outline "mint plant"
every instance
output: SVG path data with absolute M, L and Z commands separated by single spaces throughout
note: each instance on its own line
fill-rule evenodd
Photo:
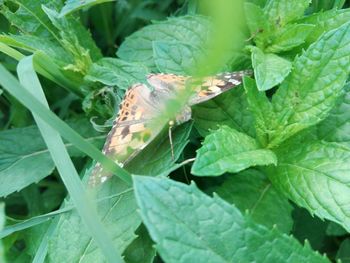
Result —
M 330 262 L 349 259 L 350 229 L 349 145 L 350 101 L 348 78 L 350 71 L 350 2 L 343 0 L 313 1 L 309 0 L 179 1 L 103 0 L 69 1 L 0 0 L 0 261 L 5 262 Z M 153 73 L 202 76 L 251 69 L 254 73 L 243 77 L 243 84 L 203 103 L 192 106 L 192 120 L 171 129 L 172 146 L 167 127 L 123 168 L 99 152 L 118 113 L 119 107 L 126 90 L 135 83 L 147 83 L 146 75 Z M 97 188 L 90 188 L 87 183 L 96 162 L 115 175 Z M 175 107 L 170 107 L 159 116 L 169 114 Z

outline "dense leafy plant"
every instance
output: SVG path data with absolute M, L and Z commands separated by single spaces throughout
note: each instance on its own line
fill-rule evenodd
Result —
M 328 262 L 340 259 L 350 263 L 350 176 L 349 124 L 350 120 L 350 95 L 347 81 L 350 70 L 350 14 L 347 1 L 337 0 L 315 1 L 306 0 L 186 1 L 67 0 L 0 0 L 0 197 L 0 262 L 301 262 Z M 211 100 L 193 107 L 193 120 L 172 130 L 174 158 L 172 157 L 167 131 L 161 134 L 128 164 L 122 168 L 101 154 L 99 150 L 116 115 L 125 90 L 135 82 L 145 82 L 146 74 L 159 72 L 198 76 L 252 68 L 255 76 L 246 76 L 242 85 Z M 100 162 L 116 176 L 95 190 L 85 185 L 95 163 L 92 159 Z

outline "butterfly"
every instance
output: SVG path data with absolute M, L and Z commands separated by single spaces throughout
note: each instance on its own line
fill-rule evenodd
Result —
M 123 166 L 131 160 L 143 149 L 169 124 L 174 125 L 178 125 L 191 119 L 191 106 L 207 101 L 226 91 L 231 89 L 241 84 L 243 76 L 253 74 L 248 69 L 247 71 L 229 72 L 203 78 L 196 78 L 188 76 L 183 76 L 171 74 L 151 74 L 147 76 L 147 80 L 148 85 L 141 83 L 134 84 L 125 94 L 124 98 L 120 105 L 118 116 L 114 122 L 112 128 L 109 133 L 102 151 L 102 153 L 116 161 L 119 165 Z M 89 179 L 89 185 L 93 187 L 106 181 L 112 174 L 103 168 L 101 164 L 97 163 L 94 168 Z

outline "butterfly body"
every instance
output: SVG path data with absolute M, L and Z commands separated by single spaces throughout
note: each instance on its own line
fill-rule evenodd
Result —
M 181 76 L 170 74 L 151 74 L 146 78 L 151 87 L 139 83 L 132 86 L 126 93 L 124 99 L 120 105 L 119 114 L 110 131 L 103 149 L 103 153 L 122 165 L 128 162 L 150 143 L 162 130 L 169 122 L 173 122 L 178 125 L 191 119 L 191 106 L 208 100 L 240 84 L 243 76 L 252 73 L 245 71 L 230 73 L 225 73 L 201 79 L 197 79 L 185 76 Z M 97 163 L 88 182 L 92 186 L 102 183 L 108 179 L 111 175 L 108 171 L 105 171 L 101 165 Z

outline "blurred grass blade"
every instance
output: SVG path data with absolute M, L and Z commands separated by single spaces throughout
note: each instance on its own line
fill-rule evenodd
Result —
M 24 220 L 19 221 L 19 222 L 12 225 L 6 226 L 1 230 L 0 231 L 0 239 L 2 239 L 16 232 L 30 228 L 46 222 L 51 219 L 57 216 L 70 211 L 74 209 L 75 207 L 71 205 L 65 205 L 65 207 L 59 209 L 52 212 L 37 216 Z M 103 201 L 111 199 L 121 195 L 127 191 L 125 191 L 111 195 L 105 197 L 100 199 L 97 199 L 96 202 L 103 202 Z M 184 164 L 182 163 L 175 167 L 180 167 Z M 16 219 L 9 219 L 13 221 Z M 132 189 L 133 188 L 128 189 L 131 191 Z M 0 202 L 0 206 L 1 208 L 1 204 Z
M 7 45 L 0 42 L 0 52 L 2 52 L 7 55 L 17 60 L 23 59 L 24 55 L 15 49 Z
M 45 234 L 42 238 L 39 246 L 33 259 L 32 263 L 44 263 L 48 250 L 48 244 L 49 238 L 51 238 L 57 226 L 57 224 L 59 220 L 59 218 L 55 218 L 50 224 Z
M 58 132 L 62 136 L 87 155 L 99 162 L 107 169 L 127 183 L 131 185 L 131 178 L 129 173 L 125 170 L 121 168 L 113 161 L 101 153 L 98 149 L 88 142 L 76 132 L 70 128 L 70 126 L 60 119 L 30 93 L 19 84 L 15 77 L 13 77 L 0 63 L 0 83 L 3 87 L 7 91 L 24 105 Z
M 236 52 L 241 49 L 244 44 L 243 36 L 241 32 L 243 17 L 243 7 L 242 0 L 237 0 L 233 1 L 229 0 L 220 0 L 216 1 L 208 0 L 199 1 L 199 7 L 203 12 L 208 14 L 212 18 L 214 29 L 207 44 L 207 53 L 200 62 L 201 67 L 197 67 L 194 75 L 200 76 L 204 76 L 212 74 L 222 70 L 227 62 L 228 59 L 232 53 Z
M 33 113 L 34 119 L 35 119 L 47 146 L 55 163 L 61 177 L 67 189 L 78 212 L 85 223 L 91 234 L 94 239 L 103 252 L 106 258 L 110 262 L 124 262 L 114 247 L 112 240 L 108 235 L 101 222 L 99 221 L 97 213 L 93 208 L 94 207 L 90 201 L 84 189 L 78 174 L 72 162 L 61 138 L 58 133 L 35 113 Z M 33 67 L 33 56 L 22 59 L 18 65 L 17 70 L 21 84 L 33 94 L 37 96 L 44 105 L 48 108 L 47 102 L 39 81 Z
M 64 75 L 61 71 L 58 65 L 54 63 L 50 57 L 43 52 L 39 51 L 36 51 L 34 57 L 33 56 L 34 63 L 34 67 L 37 72 L 48 79 L 49 79 L 67 90 L 81 97 L 82 97 L 82 93 L 80 89 L 79 88 L 79 84 L 71 80 L 64 76 Z
M 6 226 L 1 230 L 0 231 L 0 239 L 2 239 L 16 232 L 24 230 L 41 224 L 44 223 L 57 216 L 73 210 L 75 207 L 71 205 L 65 205 L 65 207 L 46 214 L 41 215 L 32 217 L 28 219 L 19 221 L 17 220 L 15 221 L 19 223 L 16 223 L 12 225 Z M 97 202 L 102 202 L 106 200 L 114 198 L 121 195 L 127 191 L 123 191 L 123 192 L 106 196 L 106 197 L 95 200 Z M 177 165 L 176 166 L 176 167 L 180 167 L 184 164 L 182 163 Z M 16 219 L 8 219 L 13 221 Z M 170 171 L 172 171 L 176 170 L 175 168 Z M 131 190 L 133 188 L 130 188 L 130 192 Z M 0 202 L 0 206 L 1 208 L 1 204 Z M 163 175 L 166 176 L 167 174 Z
M 39 51 L 35 53 L 34 60 L 34 66 L 36 71 L 43 76 L 48 79 L 49 79 L 64 88 L 75 93 L 77 95 L 81 96 L 81 92 L 78 85 L 64 76 L 57 65 L 54 63 L 52 61 L 45 53 Z M 25 57 L 22 53 L 6 44 L 0 42 L 0 52 L 1 52 L 18 61 Z
M 48 221 L 53 218 L 53 217 L 72 210 L 75 207 L 71 206 L 70 207 L 66 207 L 46 214 L 34 217 L 31 218 L 20 222 L 13 225 L 10 225 L 3 228 L 0 232 L 0 239 L 2 239 L 16 232 L 35 226 L 43 223 Z

